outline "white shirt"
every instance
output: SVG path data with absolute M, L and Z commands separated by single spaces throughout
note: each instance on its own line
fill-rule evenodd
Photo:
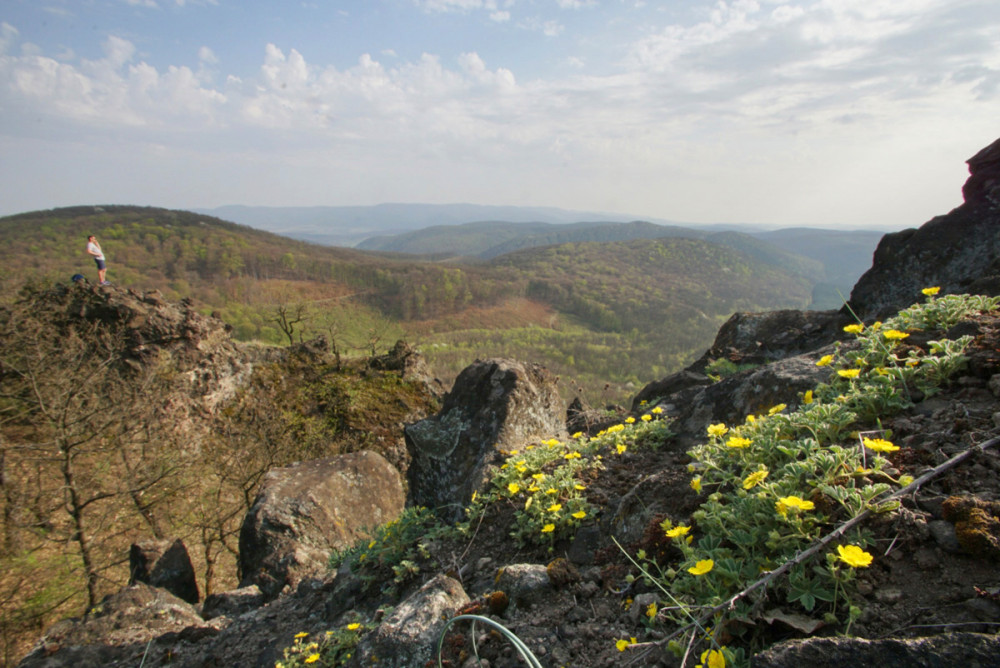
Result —
M 93 242 L 88 242 L 87 247 L 87 252 L 93 255 L 97 259 L 102 260 L 106 260 L 101 249 L 97 243 Z

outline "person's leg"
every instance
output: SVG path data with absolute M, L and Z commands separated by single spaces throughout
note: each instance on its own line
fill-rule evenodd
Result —
M 106 268 L 106 264 L 103 260 L 96 259 L 95 261 L 97 265 L 98 271 L 98 284 L 102 284 L 105 282 Z

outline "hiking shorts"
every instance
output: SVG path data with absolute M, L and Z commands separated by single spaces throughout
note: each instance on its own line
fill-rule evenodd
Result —
M 106 269 L 106 265 L 105 260 L 95 258 L 96 265 L 98 270 L 102 270 Z

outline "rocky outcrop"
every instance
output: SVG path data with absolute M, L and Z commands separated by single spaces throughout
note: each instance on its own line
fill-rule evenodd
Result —
M 270 471 L 265 477 L 258 495 L 241 528 L 239 544 L 240 551 L 241 587 L 257 585 L 267 598 L 273 598 L 286 586 L 294 586 L 305 578 L 324 575 L 331 550 L 350 546 L 370 529 L 395 519 L 403 510 L 405 497 L 399 473 L 382 457 L 370 450 L 325 459 L 309 461 Z
M 19 665 L 23 668 L 86 667 L 139 665 L 144 656 L 149 656 L 148 664 L 162 665 L 162 659 L 170 653 L 169 648 L 182 641 L 195 641 L 218 634 L 218 628 L 204 622 L 194 607 L 165 590 L 138 583 L 106 598 L 82 618 L 64 620 L 51 627 L 28 656 Z
M 441 398 L 445 393 L 444 386 L 440 379 L 434 377 L 423 356 L 403 340 L 399 340 L 385 355 L 372 357 L 369 361 L 369 367 L 373 369 L 398 372 L 402 378 L 421 382 L 435 398 Z
M 406 443 L 412 459 L 408 474 L 410 503 L 436 509 L 443 515 L 458 519 L 454 509 L 467 503 L 474 491 L 482 489 L 490 466 L 499 460 L 499 450 L 516 451 L 535 439 L 565 436 L 563 404 L 553 377 L 541 366 L 500 359 L 475 362 L 460 373 L 437 415 L 408 426 L 405 430 Z
M 963 188 L 965 202 L 948 214 L 934 218 L 918 229 L 910 229 L 884 236 L 874 254 L 872 268 L 861 277 L 852 291 L 849 303 L 852 309 L 864 319 L 882 318 L 923 299 L 920 291 L 925 287 L 940 286 L 943 294 L 953 293 L 1000 294 L 1000 139 L 967 161 L 971 175 Z
M 151 540 L 133 544 L 130 551 L 130 579 L 129 584 L 142 583 L 165 589 L 188 603 L 195 604 L 200 598 L 194 570 L 186 547 L 181 539 L 173 540 Z

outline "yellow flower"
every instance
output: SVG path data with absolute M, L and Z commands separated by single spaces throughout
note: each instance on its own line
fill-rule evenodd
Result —
M 553 495 L 558 494 L 558 490 L 555 488 L 549 487 L 551 488 L 546 489 L 545 493 L 548 495 Z
M 899 447 L 887 440 L 881 439 L 873 439 L 865 437 L 863 441 L 864 446 L 876 452 L 882 452 L 880 453 L 898 451 Z
M 582 510 L 576 512 L 572 514 L 572 517 L 576 519 L 582 519 L 586 517 L 586 512 Z
M 355 622 L 347 625 L 347 630 L 354 631 L 359 629 L 361 625 L 360 624 Z
M 686 526 L 678 526 L 666 531 L 665 534 L 668 538 L 675 538 L 686 535 L 690 531 L 690 527 Z
M 648 422 L 652 420 L 652 416 L 649 414 L 645 414 L 641 416 L 641 420 L 644 422 Z
M 938 294 L 941 288 L 938 285 L 933 287 L 929 287 L 922 289 L 921 293 L 927 296 L 934 296 Z
M 836 372 L 840 377 L 850 379 L 854 379 L 859 377 L 860 373 L 860 369 L 840 369 Z
M 619 652 L 624 652 L 629 645 L 630 644 L 627 640 L 623 639 L 618 639 L 615 644 L 616 647 Z
M 553 504 L 546 510 L 549 512 L 555 513 L 559 512 L 562 508 L 562 505 L 557 503 L 558 504 Z
M 564 455 L 565 460 L 569 460 L 581 458 L 581 454 L 579 452 L 573 451 Z
M 741 449 L 747 447 L 751 444 L 751 440 L 743 437 L 733 436 L 727 440 L 726 445 L 731 448 Z
M 541 533 L 550 533 L 554 531 L 555 529 L 555 525 L 553 524 L 545 524 L 541 530 Z
M 658 610 L 656 603 L 650 603 L 647 607 L 646 611 L 646 615 L 650 620 L 655 619 L 657 614 Z
M 693 478 L 690 483 L 691 488 L 698 493 L 700 493 L 702 487 L 701 482 L 701 476 Z
M 851 324 L 844 327 L 843 331 L 847 333 L 858 334 L 862 333 L 864 329 L 864 325 L 859 323 L 854 323 L 856 324 Z
M 470 499 L 470 502 L 475 502 L 477 498 L 477 492 L 478 491 L 474 490 Z
M 584 435 L 582 431 L 578 431 L 571 435 L 572 440 L 573 439 L 577 439 L 583 436 Z
M 536 480 L 539 481 L 543 480 L 545 478 L 545 474 L 540 472 L 539 473 L 533 474 L 531 477 Z
M 723 422 L 718 424 L 712 424 L 707 428 L 707 432 L 709 436 L 720 437 L 724 435 L 728 432 L 728 428 Z
M 316 663 L 321 658 L 319 653 L 314 653 L 305 659 L 303 663 L 309 664 Z
M 642 406 L 643 406 L 647 405 L 648 401 L 646 400 L 642 400 L 639 405 Z
M 754 424 L 756 421 L 756 416 L 751 414 L 746 417 L 746 423 L 749 424 Z
M 812 510 L 816 507 L 813 502 L 801 498 L 797 496 L 788 496 L 780 498 L 776 505 L 777 512 L 782 516 L 786 516 L 789 509 L 794 509 L 803 511 Z
M 520 486 L 516 483 L 513 482 L 508 484 L 508 488 L 509 492 L 513 495 L 518 493 L 520 490 Z
M 873 556 L 858 546 L 852 545 L 841 546 L 837 548 L 840 560 L 844 562 L 853 568 L 867 567 L 873 562 Z
M 813 390 L 807 390 L 803 396 L 803 403 L 808 405 L 813 403 L 814 399 L 813 398 Z
M 768 412 L 772 416 L 784 410 L 788 406 L 784 403 L 780 403 L 770 408 Z
M 710 649 L 702 653 L 701 658 L 701 664 L 697 664 L 695 668 L 725 668 L 726 666 L 725 656 L 721 650 Z
M 834 356 L 829 354 L 823 356 L 816 362 L 816 366 L 820 366 L 821 367 L 826 366 L 832 363 L 834 359 Z
M 698 576 L 708 573 L 714 568 L 714 561 L 710 559 L 698 561 L 693 567 L 687 569 L 689 573 Z
M 635 418 L 631 416 L 627 417 L 624 422 L 627 424 L 632 424 L 635 422 Z
M 889 340 L 901 340 L 907 338 L 910 334 L 893 329 L 889 329 L 891 330 L 886 330 L 883 334 L 884 337 Z
M 742 484 L 743 488 L 747 490 L 751 489 L 763 481 L 768 475 L 768 470 L 759 470 L 749 475 L 744 479 Z
M 611 426 L 607 428 L 606 432 L 610 434 L 611 433 L 615 433 L 623 431 L 625 427 L 623 424 L 617 424 Z
M 562 442 L 555 438 L 553 438 L 546 441 L 542 441 L 542 445 L 546 445 L 550 447 L 555 447 L 561 444 L 561 443 Z
M 528 487 L 528 491 L 532 493 L 538 492 L 540 488 L 536 485 L 533 483 Z
M 660 406 L 657 406 L 653 408 L 650 412 L 654 414 L 662 414 L 663 410 Z
M 523 474 L 527 471 L 527 467 L 526 466 L 522 464 L 515 467 L 518 472 Z
M 576 483 L 575 485 L 574 483 L 574 489 L 577 490 L 581 491 L 586 489 L 586 487 L 580 483 Z
M 309 632 L 299 632 L 293 637 L 296 639 L 300 639 L 305 638 L 309 636 Z
M 524 510 L 528 510 L 532 504 L 533 500 L 533 497 L 528 497 L 528 498 L 525 503 Z
M 627 451 L 627 446 L 623 444 L 617 444 L 616 449 L 618 454 L 622 454 Z

